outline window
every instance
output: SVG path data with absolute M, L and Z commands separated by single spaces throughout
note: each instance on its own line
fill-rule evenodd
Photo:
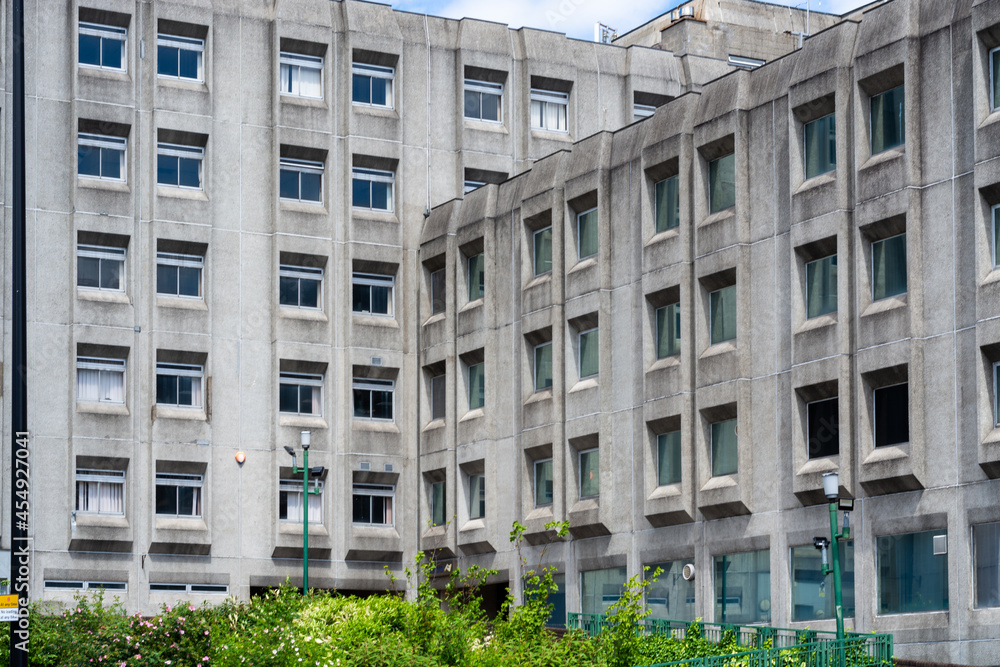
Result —
M 394 277 L 390 276 L 360 273 L 354 273 L 352 278 L 353 288 L 353 312 L 361 314 L 373 315 L 392 316 L 394 311 L 393 306 L 393 297 Z
M 735 164 L 735 153 L 730 154 L 711 161 L 709 165 L 709 212 L 714 213 L 736 205 Z
M 833 113 L 804 124 L 805 179 L 810 179 L 822 174 L 836 170 L 836 148 L 835 117 Z
M 646 603 L 650 618 L 691 621 L 696 617 L 695 600 L 695 580 L 685 580 L 682 574 L 684 566 L 688 561 L 677 560 L 661 563 L 653 563 L 646 566 L 645 579 L 651 579 L 658 568 L 662 571 L 659 576 L 646 590 Z
M 123 516 L 124 512 L 124 493 L 125 471 L 121 470 L 98 470 L 77 468 L 76 473 L 76 500 L 75 511 L 80 513 Z
M 582 572 L 580 593 L 581 597 L 581 611 L 585 614 L 607 614 L 610 606 L 619 600 L 623 592 L 627 576 L 627 572 L 625 567 Z
M 770 549 L 760 551 L 714 556 L 714 572 L 715 622 L 743 624 L 758 623 L 766 623 L 770 621 L 771 596 L 770 591 Z
M 552 342 L 547 342 L 534 347 L 534 390 L 538 392 L 552 387 L 553 382 L 552 369 Z
M 156 366 L 156 401 L 158 405 L 198 408 L 202 407 L 202 386 L 204 367 L 200 365 L 158 362 Z
M 468 394 L 469 411 L 484 407 L 485 386 L 484 369 L 484 362 L 468 365 L 469 396 Z
M 194 474 L 157 473 L 155 478 L 156 486 L 155 510 L 157 516 L 172 516 L 182 518 L 197 518 L 202 516 L 202 498 L 203 476 Z
M 993 207 L 992 212 L 993 219 L 992 232 L 992 242 L 993 244 L 992 253 L 993 266 L 1000 266 L 1000 205 Z
M 124 582 L 81 581 L 51 580 L 44 580 L 44 589 L 49 590 L 98 590 L 102 589 L 107 590 L 125 591 L 128 585 Z
M 279 409 L 281 413 L 317 416 L 322 414 L 321 401 L 323 382 L 323 375 L 287 372 L 281 372 L 279 390 Z
M 833 575 L 822 575 L 822 559 L 821 552 L 811 545 L 794 547 L 791 550 L 792 585 L 792 620 L 797 622 L 824 619 L 835 618 L 835 598 L 833 586 Z M 842 582 L 843 617 L 854 617 L 855 610 L 854 541 L 838 543 Z
M 94 402 L 120 404 L 125 403 L 125 373 L 126 363 L 124 359 L 113 359 L 77 356 L 77 400 L 81 402 Z
M 393 195 L 394 173 L 389 171 L 361 168 L 353 168 L 352 173 L 352 207 L 359 209 L 393 212 Z
M 322 162 L 281 157 L 280 162 L 280 198 L 286 200 L 314 203 L 322 203 L 322 185 L 324 166 Z
M 446 521 L 446 482 L 443 480 L 431 484 L 431 526 L 445 525 Z
M 871 153 L 874 155 L 904 144 L 905 140 L 905 126 L 904 85 L 871 97 L 870 101 L 871 121 Z
M 736 418 L 713 423 L 710 428 L 711 448 L 711 465 L 713 477 L 731 474 L 735 474 L 738 470 L 737 425 Z
M 322 268 L 306 267 L 287 265 L 280 265 L 279 272 L 279 302 L 281 306 L 312 309 L 320 309 L 321 289 L 324 271 Z
M 577 230 L 578 258 L 581 260 L 591 256 L 595 256 L 598 252 L 598 213 L 596 208 L 577 214 Z
M 126 67 L 125 50 L 126 46 L 127 29 L 123 27 L 117 27 L 84 22 L 80 21 L 79 26 L 79 62 L 80 66 L 112 70 L 125 71 Z
M 655 309 L 656 322 L 656 359 L 662 359 L 680 353 L 680 340 L 681 336 L 680 323 L 680 312 L 679 303 L 675 303 Z
M 203 66 L 204 40 L 200 39 L 163 34 L 157 34 L 157 77 L 200 82 L 204 80 Z
M 633 121 L 637 121 L 651 116 L 655 113 L 656 107 L 651 105 L 647 105 L 635 103 L 633 109 Z
M 354 62 L 352 68 L 352 100 L 354 104 L 388 108 L 393 108 L 393 92 L 394 68 Z
M 875 301 L 906 293 L 907 289 L 906 233 L 872 243 L 872 300 Z
M 597 328 L 581 332 L 578 337 L 579 353 L 579 375 L 580 379 L 597 375 L 599 371 L 599 332 Z
M 599 496 L 600 491 L 599 480 L 599 449 L 595 448 L 579 452 L 579 495 L 581 499 Z
M 806 263 L 806 275 L 807 281 L 806 292 L 807 318 L 812 318 L 837 311 L 837 254 Z
M 537 129 L 558 132 L 567 132 L 568 128 L 567 120 L 568 94 L 559 92 L 530 89 L 530 105 L 531 125 L 532 129 Z
M 485 266 L 484 253 L 479 253 L 468 258 L 468 300 L 472 302 L 483 298 L 485 291 Z
M 469 519 L 480 519 L 485 517 L 485 474 L 472 474 L 468 476 L 469 484 Z
M 807 436 L 808 458 L 812 459 L 839 455 L 839 399 L 835 397 L 823 400 L 807 403 Z
M 353 391 L 354 419 L 393 420 L 393 407 L 394 381 L 390 380 L 354 378 L 352 387 Z
M 680 483 L 682 479 L 681 458 L 681 430 L 677 430 L 657 435 L 657 486 L 663 486 Z
M 1000 606 L 1000 522 L 972 525 L 973 568 L 975 587 L 975 599 L 974 604 L 976 608 Z
M 430 272 L 431 296 L 431 315 L 445 312 L 446 308 L 446 273 L 444 268 Z
M 391 485 L 367 484 L 353 484 L 353 524 L 393 526 L 393 504 L 395 487 Z
M 228 585 L 222 584 L 198 584 L 176 583 L 158 583 L 150 582 L 149 587 L 150 592 L 169 592 L 199 594 L 229 594 L 229 589 Z
M 679 194 L 679 176 L 675 175 L 656 183 L 654 187 L 654 202 L 655 232 L 659 233 L 679 226 L 680 205 Z
M 990 104 L 991 110 L 995 110 L 1000 109 L 1000 47 L 991 50 L 989 55 L 990 77 Z
M 879 447 L 907 443 L 909 439 L 908 408 L 908 383 L 901 383 L 896 385 L 878 388 L 873 391 L 875 434 L 875 447 Z
M 737 335 L 737 294 L 735 285 L 731 285 L 710 293 L 710 339 L 712 345 L 736 339 Z
M 317 99 L 322 99 L 323 95 L 322 76 L 324 60 L 322 57 L 286 52 L 281 52 L 279 57 L 280 63 L 280 95 Z
M 125 248 L 110 247 L 79 244 L 77 248 L 77 287 L 102 291 L 125 292 L 124 278 L 125 273 L 124 268 L 126 253 Z
M 534 275 L 538 276 L 552 271 L 552 226 L 538 230 L 533 233 L 533 267 Z
M 430 381 L 431 391 L 431 420 L 445 419 L 446 415 L 446 389 L 447 387 L 445 374 L 442 374 L 431 377 Z
M 551 505 L 553 501 L 553 460 L 550 458 L 538 460 L 534 462 L 534 495 L 536 507 Z
M 303 520 L 303 483 L 301 479 L 297 480 L 289 479 L 279 481 L 279 521 L 302 524 Z M 322 493 L 324 485 L 322 481 L 311 480 L 309 484 L 308 505 L 308 520 L 310 524 L 321 524 L 323 520 L 323 510 Z M 320 493 L 313 492 L 318 488 Z
M 204 148 L 196 146 L 190 146 L 160 142 L 157 146 L 157 185 L 195 189 L 202 189 L 202 165 L 204 157 Z
M 501 101 L 504 87 L 502 83 L 494 83 L 469 79 L 465 79 L 464 86 L 464 118 L 498 123 L 502 121 Z
M 463 184 L 463 193 L 467 194 L 481 187 L 486 184 L 484 182 L 469 180 L 465 180 Z
M 157 252 L 157 294 L 162 295 L 198 299 L 202 299 L 202 272 L 204 261 L 203 256 L 163 252 Z
M 994 425 L 1000 427 L 1000 362 L 993 364 L 993 382 L 994 414 Z
M 878 614 L 911 613 L 944 610 L 948 610 L 948 563 L 946 530 L 933 530 L 922 532 L 876 537 L 877 554 Z
M 79 132 L 78 137 L 78 175 L 81 177 L 124 182 L 125 178 L 125 161 L 127 142 L 125 137 L 108 136 Z

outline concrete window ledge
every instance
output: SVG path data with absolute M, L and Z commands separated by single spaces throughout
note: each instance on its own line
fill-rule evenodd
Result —
M 445 427 L 445 419 L 435 419 L 427 424 L 422 430 L 422 432 L 430 432 L 436 430 L 441 429 Z
M 646 372 L 651 372 L 655 371 L 680 367 L 680 355 L 678 354 L 656 360 Z
M 547 400 L 551 400 L 553 394 L 551 388 L 547 388 L 547 389 L 533 393 L 524 401 L 524 405 L 526 405 Z
M 985 279 L 982 281 L 982 285 L 986 286 L 985 285 L 997 282 L 1000 282 L 1000 268 L 993 268 L 987 275 Z M 1000 112 L 996 113 L 1000 114 Z
M 834 171 L 819 175 L 804 181 L 793 194 L 798 194 L 836 181 L 836 169 Z
M 706 227 L 716 223 L 725 221 L 736 216 L 735 209 L 735 205 L 710 215 L 701 221 L 698 225 L 698 227 Z
M 797 334 L 836 325 L 838 321 L 836 313 L 831 313 L 811 318 L 806 320 L 796 328 L 795 333 Z
M 711 346 L 702 353 L 699 358 L 704 359 L 718 355 L 737 351 L 736 341 L 726 341 Z
M 586 270 L 597 265 L 597 256 L 586 258 L 577 262 L 568 272 L 570 274 Z
M 207 303 L 202 299 L 187 299 L 165 296 L 156 296 L 156 305 L 159 307 L 180 309 L 208 311 Z
M 279 524 L 278 534 L 284 534 L 303 535 L 303 527 L 301 521 L 297 522 L 283 522 Z M 329 533 L 324 524 L 310 522 L 309 531 L 309 536 L 329 536 Z
M 901 308 L 907 307 L 907 294 L 901 295 L 887 298 L 876 301 L 867 306 L 861 314 L 861 318 Z
M 92 189 L 115 192 L 130 193 L 131 190 L 127 182 L 119 181 L 114 181 L 97 178 L 90 178 L 78 177 L 77 182 L 78 187 L 83 188 Z
M 330 319 L 323 311 L 319 310 L 303 309 L 287 307 L 281 307 L 279 310 L 279 317 L 285 319 L 294 319 L 306 321 L 317 321 L 326 322 Z
M 679 226 L 657 233 L 656 233 L 646 242 L 645 246 L 650 246 L 668 241 L 679 237 Z
M 208 527 L 203 518 L 197 517 L 186 518 L 176 517 L 171 517 L 167 518 L 158 516 L 155 520 L 155 530 L 208 532 Z
M 551 283 L 552 277 L 551 271 L 541 275 L 533 277 L 524 287 L 523 289 L 526 290 L 530 289 L 542 284 Z
M 324 418 L 320 417 L 297 415 L 283 415 L 279 415 L 279 425 L 284 426 L 305 427 L 317 429 L 328 429 L 328 423 Z
M 325 99 L 313 99 L 300 97 L 296 95 L 280 95 L 280 101 L 282 105 L 296 106 L 310 108 L 329 109 L 328 105 Z
M 423 326 L 427 326 L 435 323 L 441 321 L 445 320 L 445 312 L 441 312 L 431 315 L 423 324 Z
M 385 422 L 361 420 L 352 420 L 352 430 L 375 432 L 396 433 L 400 432 L 398 428 L 394 422 Z
M 503 123 L 499 123 L 487 121 L 483 121 L 464 119 L 463 125 L 464 129 L 508 135 L 509 132 Z
M 184 408 L 156 405 L 153 409 L 153 419 L 174 419 L 196 421 L 207 421 L 207 416 L 204 409 L 194 408 Z
M 83 413 L 100 414 L 111 415 L 130 415 L 129 410 L 125 404 L 81 402 L 76 404 L 76 413 Z
M 178 90 L 184 90 L 199 93 L 210 93 L 207 84 L 203 82 L 185 81 L 163 78 L 158 78 L 156 83 L 164 88 L 172 88 Z
M 463 422 L 469 421 L 480 418 L 484 416 L 484 412 L 482 408 L 477 408 L 477 409 L 469 411 L 458 421 Z
M 77 298 L 81 300 L 109 303 L 114 303 L 131 304 L 131 300 L 127 294 L 123 292 L 113 292 L 83 289 L 77 288 Z
M 318 215 L 328 215 L 328 210 L 321 202 L 312 203 L 296 202 L 285 200 L 280 200 L 280 211 L 285 212 L 294 212 Z
M 156 194 L 162 197 L 200 201 L 208 201 L 209 198 L 204 190 L 199 190 L 176 187 L 164 186 L 157 186 Z
M 464 312 L 478 308 L 482 307 L 484 302 L 483 297 L 469 302 L 460 308 L 459 312 Z
M 77 513 L 74 520 L 76 527 L 97 528 L 112 528 L 129 529 L 129 524 L 128 519 L 123 516 L 106 516 Z
M 729 475 L 712 477 L 701 487 L 700 491 L 704 492 L 716 489 L 720 489 L 733 488 L 738 486 L 738 482 L 735 474 L 733 475 Z
M 890 149 L 872 156 L 858 169 L 859 174 L 865 170 L 903 157 L 905 153 L 905 145 Z
M 590 377 L 579 381 L 575 383 L 568 393 L 573 393 L 589 389 L 598 387 L 598 382 L 597 378 Z
M 647 498 L 647 500 L 654 500 L 680 497 L 682 493 L 681 484 L 680 482 L 674 484 L 656 487 L 653 491 Z
M 900 459 L 905 459 L 909 457 L 909 443 L 902 443 L 897 445 L 881 447 L 875 449 L 864 459 L 863 464 L 869 464 L 878 462 L 895 460 Z
M 355 315 L 353 319 L 353 324 L 378 327 L 398 329 L 399 325 L 394 316 L 369 316 Z

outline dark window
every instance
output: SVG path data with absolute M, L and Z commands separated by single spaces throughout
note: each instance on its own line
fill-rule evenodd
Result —
M 811 459 L 839 455 L 839 448 L 838 398 L 825 399 L 807 404 L 808 456 Z
M 909 442 L 908 403 L 908 384 L 904 383 L 896 385 L 874 389 L 875 446 L 879 447 L 905 443 Z

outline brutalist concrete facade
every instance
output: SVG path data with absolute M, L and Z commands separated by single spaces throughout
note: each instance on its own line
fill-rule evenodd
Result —
M 420 258 L 426 273 L 419 306 L 423 406 L 430 401 L 429 377 L 446 373 L 449 410 L 442 421 L 421 408 L 420 465 L 426 485 L 446 478 L 449 524 L 423 530 L 421 547 L 458 555 L 459 563 L 511 568 L 508 528 L 515 519 L 527 524 L 529 540 L 565 573 L 567 610 L 581 610 L 580 572 L 624 566 L 630 576 L 651 564 L 679 560 L 695 565 L 695 615 L 719 622 L 713 557 L 770 548 L 769 623 L 832 629 L 832 621 L 793 622 L 790 550 L 830 533 L 821 473 L 838 470 L 842 493 L 856 499 L 853 515 L 856 612 L 847 624 L 862 631 L 893 632 L 899 657 L 968 664 L 996 664 L 1000 656 L 1000 608 L 974 601 L 975 569 L 970 527 L 1000 520 L 993 364 L 998 360 L 1000 300 L 993 250 L 993 214 L 1000 177 L 1000 112 L 991 111 L 989 53 L 1000 44 L 1000 1 L 892 1 L 872 7 L 808 39 L 802 49 L 755 70 L 734 72 L 662 106 L 653 117 L 614 132 L 601 132 L 534 164 L 530 172 L 434 209 L 423 232 Z M 942 611 L 879 614 L 879 537 L 931 530 L 947 530 L 947 601 Z M 903 444 L 875 447 L 874 390 L 906 382 L 910 438 Z M 873 299 L 872 245 L 905 231 L 907 290 L 893 298 Z M 871 151 L 871 98 L 900 85 L 905 91 L 905 143 L 886 152 Z M 840 455 L 809 459 L 806 445 L 806 403 L 839 396 Z M 803 160 L 803 124 L 832 113 L 836 124 L 836 170 L 807 180 Z M 806 263 L 836 252 L 838 308 L 826 316 L 806 318 Z M 710 424 L 735 417 L 738 424 L 738 473 L 712 476 Z M 736 285 L 737 339 L 713 345 L 710 338 L 710 293 Z M 709 212 L 710 162 L 735 153 L 736 206 Z M 654 183 L 678 175 L 680 226 L 657 233 L 654 227 Z M 658 487 L 656 435 L 681 429 L 681 482 Z M 657 360 L 655 309 L 680 303 L 681 353 Z M 600 453 L 599 497 L 580 497 L 578 452 L 594 448 Z M 598 255 L 578 260 L 577 215 L 597 207 Z M 599 330 L 599 374 L 580 379 L 578 332 Z M 486 290 L 481 302 L 467 299 L 465 260 L 482 249 L 486 256 Z M 536 274 L 532 266 L 534 232 L 552 225 L 552 272 Z M 552 387 L 534 390 L 532 349 L 552 342 Z M 486 518 L 469 520 L 467 477 L 486 471 Z M 468 366 L 485 359 L 485 408 L 468 412 Z M 429 272 L 446 265 L 449 289 L 445 313 L 431 316 Z M 553 459 L 552 504 L 535 504 L 533 463 Z M 555 542 L 543 524 L 554 519 L 571 521 L 572 539 Z

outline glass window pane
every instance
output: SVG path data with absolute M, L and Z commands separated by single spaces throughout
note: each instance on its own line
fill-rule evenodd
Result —
M 792 587 L 792 620 L 796 622 L 835 618 L 835 598 L 833 582 L 833 575 L 822 575 L 821 552 L 811 545 L 791 548 Z M 841 570 L 843 614 L 845 618 L 855 616 L 855 605 L 854 542 L 839 543 L 839 559 Z
M 123 262 L 114 260 L 100 260 L 101 274 L 101 289 L 117 290 L 121 290 L 121 275 L 123 268 Z
M 681 433 L 679 430 L 657 435 L 657 462 L 658 486 L 680 483 L 682 478 L 681 465 Z
M 1000 108 L 1000 49 L 994 49 L 990 55 L 990 73 L 991 87 L 992 109 L 996 109 Z
M 97 36 L 84 34 L 80 33 L 78 41 L 79 51 L 79 63 L 84 65 L 101 66 L 101 38 Z
M 290 384 L 279 384 L 279 411 L 287 413 L 297 413 L 299 409 L 298 403 L 299 389 L 298 385 Z
M 466 90 L 464 93 L 464 117 L 472 119 L 481 119 L 480 92 Z
M 578 216 L 578 256 L 580 260 L 597 254 L 598 250 L 598 211 L 594 209 Z
M 737 419 L 728 420 L 711 424 L 711 452 L 712 476 L 718 476 L 737 473 L 738 467 Z
M 280 305 L 295 306 L 299 306 L 299 298 L 298 293 L 299 283 L 299 279 L 288 277 L 279 277 L 279 301 Z
M 372 401 L 372 419 L 393 420 L 393 392 L 389 391 L 373 391 L 371 399 Z
M 177 513 L 186 516 L 192 516 L 196 515 L 196 489 L 192 487 L 180 486 L 175 487 L 177 494 Z
M 371 391 L 364 389 L 354 389 L 353 392 L 354 417 L 367 419 L 371 417 Z
M 122 175 L 121 173 L 122 159 L 123 152 L 114 149 L 104 148 L 100 150 L 101 162 L 101 177 L 111 179 L 121 179 Z
M 710 293 L 710 321 L 711 345 L 735 339 L 737 335 L 737 323 L 736 319 L 737 313 L 737 299 L 736 286 L 733 285 Z
M 662 359 L 680 353 L 680 314 L 679 303 L 675 303 L 657 309 L 655 314 L 656 318 L 656 347 L 657 359 Z
M 1000 522 L 972 525 L 975 590 L 975 604 L 976 608 L 985 607 L 995 607 L 1000 606 Z
M 162 45 L 158 45 L 157 52 L 157 73 L 164 76 L 177 77 L 179 73 L 178 66 L 178 48 Z
M 483 518 L 485 515 L 485 476 L 481 474 L 469 475 L 469 500 L 470 504 L 469 515 L 471 519 Z
M 581 612 L 587 614 L 606 614 L 611 605 L 618 601 L 623 591 L 627 576 L 626 567 L 581 572 Z
M 431 308 L 432 314 L 436 314 L 444 312 L 446 308 L 446 278 L 444 268 L 431 272 Z
M 201 52 L 190 49 L 180 49 L 178 54 L 179 58 L 179 64 L 178 68 L 179 76 L 183 78 L 197 80 L 201 78 L 199 73 L 200 66 Z
M 481 95 L 481 102 L 482 120 L 498 122 L 500 120 L 499 111 L 499 106 L 500 96 L 483 93 Z
M 83 287 L 100 288 L 100 260 L 96 258 L 86 257 L 78 257 L 78 286 Z
M 281 169 L 279 173 L 279 197 L 286 199 L 299 199 L 299 172 L 287 169 Z
M 322 68 L 306 67 L 298 67 L 299 83 L 299 94 L 302 96 L 316 98 L 322 98 L 322 83 L 321 79 L 322 72 Z
M 579 334 L 579 348 L 580 368 L 579 373 L 580 379 L 599 374 L 599 333 L 597 329 Z
M 485 380 L 484 377 L 484 363 L 474 364 L 468 367 L 469 381 L 469 409 L 471 410 L 483 407 L 484 403 Z
M 359 208 L 371 208 L 370 181 L 357 178 L 352 179 L 352 206 Z
M 371 104 L 381 106 L 388 106 L 388 101 L 391 89 L 391 85 L 390 80 L 380 78 L 372 77 L 370 81 L 371 85 Z
M 177 376 L 158 374 L 156 378 L 157 386 L 156 400 L 158 404 L 171 405 L 178 405 L 177 384 Z
M 443 419 L 446 417 L 446 375 L 442 374 L 431 378 L 431 416 L 432 420 Z
M 879 447 L 905 443 L 909 441 L 908 408 L 908 383 L 874 389 L 875 446 Z
M 383 286 L 370 286 L 371 310 L 373 314 L 387 315 L 391 313 L 391 288 Z
M 805 178 L 809 179 L 836 169 L 836 157 L 835 116 L 831 114 L 806 124 L 804 129 L 805 137 Z
M 948 609 L 948 553 L 935 554 L 934 536 L 944 536 L 946 545 L 947 530 L 934 530 L 923 532 L 877 537 L 878 614 L 926 612 Z
M 101 47 L 102 51 L 101 58 L 102 67 L 116 69 L 122 69 L 122 54 L 124 42 L 116 39 L 101 37 Z
M 808 457 L 811 459 L 839 455 L 839 402 L 836 397 L 807 404 L 807 437 Z
M 78 144 L 78 175 L 101 177 L 101 162 L 100 149 L 94 146 Z
M 713 556 L 714 564 L 715 622 L 740 624 L 763 623 L 770 622 L 771 597 L 770 592 L 770 549 L 729 555 Z
M 371 496 L 356 494 L 353 497 L 353 506 L 352 519 L 354 523 L 359 523 L 368 524 L 372 523 L 372 519 Z
M 998 206 L 993 208 L 993 258 L 994 266 L 1000 266 L 1000 206 Z
M 352 289 L 353 307 L 353 312 L 366 313 L 372 312 L 371 297 L 371 285 L 354 284 Z
M 553 501 L 553 464 L 552 459 L 545 459 L 534 462 L 534 481 L 535 503 L 536 506 L 550 505 Z
M 552 386 L 553 381 L 552 374 L 552 343 L 547 343 L 535 347 L 534 355 L 535 391 L 541 391 Z
M 535 276 L 552 271 L 552 229 L 549 227 L 538 231 L 533 234 L 534 242 L 533 247 L 534 255 L 533 259 Z
M 677 227 L 679 223 L 679 176 L 673 176 L 655 184 L 654 204 L 655 228 L 656 233 Z
M 321 202 L 321 187 L 322 175 L 315 173 L 301 173 L 300 178 L 301 187 L 300 198 L 303 201 L 316 202 Z
M 714 213 L 735 205 L 735 154 L 730 154 L 710 162 L 709 169 L 709 185 L 710 189 L 709 198 L 709 205 L 710 213 Z
M 431 520 L 433 526 L 442 525 L 446 523 L 445 482 L 442 481 L 431 484 Z
M 178 291 L 179 295 L 193 297 L 199 297 L 201 294 L 200 286 L 201 280 L 201 269 L 192 267 L 176 267 L 178 274 Z
M 173 295 L 177 294 L 177 268 L 179 267 L 159 264 L 157 266 L 157 294 Z
M 391 184 L 383 182 L 373 182 L 371 184 L 371 208 L 374 210 L 382 210 L 387 211 L 391 210 Z
M 837 254 L 807 263 L 807 285 L 806 289 L 807 307 L 807 318 L 811 318 L 837 311 Z
M 646 604 L 650 618 L 689 621 L 696 619 L 695 596 L 695 580 L 685 580 L 681 574 L 686 561 L 678 560 L 669 562 L 649 564 L 645 574 L 645 579 L 652 579 L 657 569 L 663 570 L 656 579 L 646 590 Z
M 177 186 L 178 182 L 178 157 L 159 154 L 157 156 L 157 184 Z
M 907 275 L 906 234 L 901 234 L 893 237 L 872 243 L 872 263 L 873 267 L 872 284 L 872 300 L 875 301 L 907 292 Z
M 480 253 L 468 258 L 468 274 L 469 302 L 484 298 L 484 284 L 485 280 L 484 263 L 484 254 Z
M 357 74 L 353 74 L 352 79 L 352 101 L 356 103 L 370 104 L 370 92 L 369 77 Z
M 298 279 L 300 293 L 299 297 L 300 301 L 299 306 L 306 308 L 319 308 L 319 296 L 320 282 L 315 280 L 303 279 Z
M 579 453 L 580 487 L 580 498 L 584 498 L 598 496 L 600 492 L 599 479 L 599 449 L 595 449 Z
M 200 174 L 201 168 L 201 160 L 190 158 L 178 158 L 178 184 L 185 187 L 197 188 L 201 188 L 201 178 Z
M 170 486 L 157 485 L 155 490 L 156 500 L 156 514 L 176 515 L 178 513 L 177 508 L 177 495 L 176 491 L 178 487 Z
M 873 155 L 901 145 L 905 143 L 905 126 L 904 85 L 871 97 L 871 151 Z

